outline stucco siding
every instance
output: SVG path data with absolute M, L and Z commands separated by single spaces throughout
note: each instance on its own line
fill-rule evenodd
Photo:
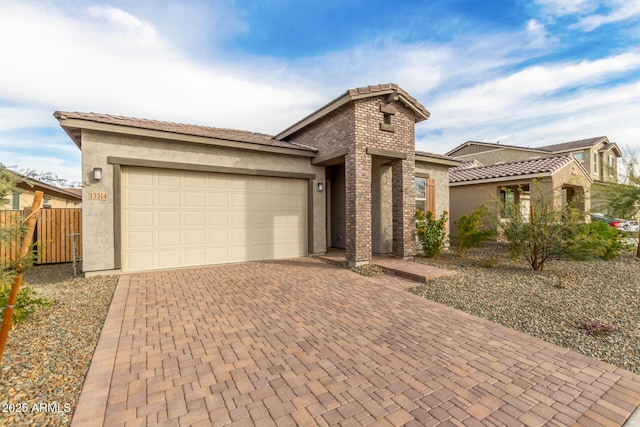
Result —
M 309 174 L 315 174 L 316 178 L 312 185 L 313 211 L 313 237 L 313 252 L 324 252 L 326 246 L 325 237 L 325 206 L 323 194 L 317 191 L 317 182 L 325 182 L 324 167 L 315 167 L 310 164 L 308 157 L 298 157 L 273 153 L 266 153 L 167 141 L 129 136 L 123 136 L 82 130 L 82 161 L 83 181 L 90 183 L 83 188 L 84 263 L 83 269 L 89 272 L 115 269 L 115 244 L 114 199 L 120 196 L 120 188 L 114 188 L 114 165 L 108 163 L 107 158 L 111 156 L 126 158 L 200 165 Z M 101 167 L 103 171 L 103 179 L 97 183 L 92 181 L 92 172 L 95 167 Z M 91 200 L 88 193 L 106 193 L 106 200 Z

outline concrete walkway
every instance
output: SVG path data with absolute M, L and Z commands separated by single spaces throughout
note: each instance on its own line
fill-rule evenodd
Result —
M 400 277 L 422 284 L 433 278 L 444 276 L 455 275 L 455 271 L 440 268 L 424 264 L 407 261 L 390 256 L 382 255 L 372 256 L 371 263 L 380 267 L 394 275 Z M 325 254 L 316 257 L 339 266 L 346 267 L 348 263 L 346 259 L 345 251 L 341 249 L 329 248 Z M 418 286 L 414 282 L 413 286 Z
M 193 425 L 201 426 L 324 425 L 425 426 L 446 425 L 482 426 L 489 425 L 589 425 L 622 426 L 640 404 L 640 376 L 411 294 L 384 280 L 364 277 L 311 258 L 220 266 L 121 276 L 73 421 L 74 426 Z

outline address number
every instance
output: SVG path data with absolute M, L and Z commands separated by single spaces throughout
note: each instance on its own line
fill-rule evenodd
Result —
M 107 200 L 107 193 L 105 192 L 90 192 L 89 195 L 89 199 L 92 200 Z

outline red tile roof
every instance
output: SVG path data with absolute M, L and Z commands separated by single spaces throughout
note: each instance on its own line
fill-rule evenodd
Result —
M 274 139 L 271 135 L 240 130 L 228 129 L 161 121 L 104 114 L 76 112 L 65 112 L 57 111 L 53 114 L 58 120 L 73 119 L 89 121 L 99 123 L 122 126 L 173 133 L 219 139 L 263 145 L 275 147 L 288 148 L 309 151 L 317 151 L 317 149 L 299 144 L 286 141 L 281 141 Z
M 467 168 L 462 167 L 458 167 L 450 169 L 449 178 L 449 183 L 468 182 L 497 178 L 508 178 L 536 174 L 545 175 L 549 175 L 575 160 L 572 155 L 564 155 L 562 156 L 557 156 L 541 158 L 483 166 Z

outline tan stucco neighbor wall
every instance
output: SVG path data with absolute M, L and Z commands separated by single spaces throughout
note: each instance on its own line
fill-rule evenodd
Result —
M 553 207 L 557 209 L 562 208 L 562 189 L 564 185 L 581 188 L 585 194 L 582 203 L 585 212 L 590 211 L 590 194 L 591 182 L 574 163 L 570 163 L 552 175 L 537 179 L 537 184 L 531 179 L 515 179 L 463 185 L 450 185 L 451 235 L 455 237 L 457 232 L 454 222 L 462 215 L 467 215 L 471 213 L 480 205 L 484 203 L 496 210 L 500 189 L 505 186 L 520 186 L 529 185 L 530 191 L 530 199 L 533 203 L 541 192 L 550 197 L 553 193 Z
M 189 164 L 305 174 L 314 174 L 316 179 L 312 181 L 313 223 L 307 226 L 312 227 L 313 247 L 314 254 L 324 252 L 326 247 L 325 214 L 324 194 L 317 191 L 317 183 L 325 181 L 324 168 L 310 165 L 309 157 L 225 148 L 208 145 L 204 145 L 130 136 L 124 136 L 94 131 L 82 130 L 82 165 L 83 181 L 90 183 L 83 188 L 83 268 L 85 272 L 92 273 L 113 271 L 116 267 L 115 262 L 115 244 L 114 199 L 120 196 L 120 190 L 114 187 L 114 165 L 108 163 L 107 158 L 114 157 Z M 92 172 L 95 167 L 102 167 L 103 179 L 97 183 L 92 180 Z M 106 200 L 90 200 L 89 196 L 91 192 L 106 193 Z

